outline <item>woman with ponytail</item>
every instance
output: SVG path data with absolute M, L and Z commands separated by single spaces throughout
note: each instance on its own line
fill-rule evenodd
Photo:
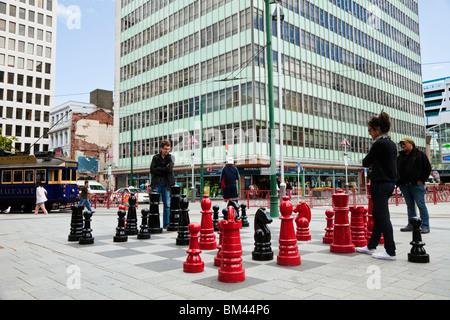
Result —
M 362 162 L 363 167 L 371 168 L 371 173 L 370 192 L 373 203 L 373 211 L 372 213 L 374 224 L 372 235 L 366 247 L 356 248 L 358 252 L 370 254 L 375 258 L 389 260 L 396 260 L 395 245 L 392 224 L 390 220 L 390 215 L 388 201 L 394 190 L 397 177 L 397 147 L 388 134 L 391 126 L 391 121 L 389 115 L 382 111 L 379 115 L 371 118 L 368 122 L 368 131 L 373 140 L 373 144 L 369 152 Z M 375 250 L 380 240 L 382 234 L 384 238 L 384 242 L 385 252 L 376 254 Z

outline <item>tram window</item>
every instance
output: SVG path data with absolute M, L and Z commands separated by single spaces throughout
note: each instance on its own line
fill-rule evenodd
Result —
M 6 170 L 2 172 L 2 183 L 11 183 L 12 179 L 12 171 L 8 170 Z
M 22 183 L 23 181 L 23 171 L 21 170 L 14 170 L 13 181 L 15 183 Z
M 36 181 L 39 182 L 37 181 L 41 182 L 45 182 L 46 181 L 45 176 L 46 178 L 46 174 L 45 169 L 37 169 L 36 172 Z
M 76 181 L 77 179 L 77 170 L 71 170 L 71 179 L 72 181 Z
M 65 181 L 69 181 L 70 179 L 70 171 L 72 170 L 68 169 L 62 169 L 62 180 Z
M 34 181 L 34 170 L 26 170 L 24 171 L 24 175 L 25 177 L 24 182 L 29 183 L 33 183 Z

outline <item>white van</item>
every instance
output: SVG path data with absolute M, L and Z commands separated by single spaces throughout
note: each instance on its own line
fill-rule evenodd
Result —
M 89 183 L 88 185 L 91 193 L 96 194 L 105 194 L 107 193 L 105 188 L 99 183 L 97 181 L 91 180 L 86 180 L 90 182 Z M 84 186 L 85 180 L 78 180 L 77 183 L 78 187 L 80 187 Z

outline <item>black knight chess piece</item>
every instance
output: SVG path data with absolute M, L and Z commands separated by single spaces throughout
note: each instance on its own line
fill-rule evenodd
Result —
M 140 229 L 137 235 L 137 239 L 150 239 L 151 237 L 149 228 L 148 223 L 148 219 L 149 209 L 145 208 L 141 210 L 142 223 L 141 224 Z
M 137 224 L 137 220 L 136 205 L 137 199 L 134 193 L 131 193 L 130 197 L 128 199 L 129 206 L 126 221 L 126 226 L 125 231 L 127 235 L 135 235 L 138 233 Z
M 252 253 L 252 259 L 260 261 L 273 260 L 273 252 L 271 248 L 271 233 L 268 224 L 272 223 L 273 220 L 270 216 L 269 211 L 265 208 L 259 208 L 255 215 L 254 226 L 255 234 L 254 232 L 255 247 Z
M 240 208 L 237 200 L 229 200 L 227 204 L 227 209 L 230 205 L 231 206 L 235 209 L 235 218 L 234 220 L 236 221 L 241 218 L 239 212 Z
M 178 231 L 178 235 L 176 239 L 176 244 L 179 245 L 189 245 L 190 238 L 189 237 L 190 233 L 188 229 L 189 223 L 190 225 L 189 210 L 188 208 L 189 204 L 189 200 L 184 193 L 181 195 L 180 204 L 180 213 Z
M 429 254 L 427 254 L 424 248 L 425 242 L 423 242 L 421 236 L 420 227 L 422 223 L 421 219 L 417 217 L 414 217 L 409 220 L 409 222 L 413 227 L 412 236 L 412 240 L 410 243 L 412 246 L 410 253 L 408 253 L 408 262 L 426 263 L 430 262 Z
M 79 241 L 80 238 L 82 234 L 83 226 L 83 207 L 72 206 L 71 209 L 72 210 L 71 223 L 70 233 L 68 237 L 68 241 Z
M 82 234 L 79 240 L 79 244 L 93 244 L 94 242 L 94 237 L 92 236 L 91 221 L 92 213 L 88 211 L 84 211 L 84 226 L 82 232 Z
M 151 192 L 149 197 L 150 199 L 150 208 L 148 218 L 149 230 L 151 234 L 162 233 L 162 230 L 160 222 L 159 204 L 160 194 L 155 192 Z
M 120 206 L 117 215 L 118 213 L 118 225 L 116 228 L 116 233 L 112 240 L 115 242 L 125 242 L 129 239 L 125 231 L 125 220 L 126 210 L 124 210 L 124 206 Z
M 247 205 L 246 204 L 242 204 L 240 205 L 241 211 L 241 215 L 242 227 L 249 227 L 249 222 L 247 217 L 246 212 Z
M 215 205 L 212 207 L 213 211 L 213 217 L 212 219 L 213 223 L 214 231 L 219 231 L 218 225 L 218 218 L 220 207 L 217 205 Z
M 180 194 L 181 188 L 179 185 L 175 185 L 171 187 L 170 209 L 169 207 L 170 212 L 169 219 L 169 224 L 167 228 L 167 231 L 177 231 L 179 226 L 180 206 Z

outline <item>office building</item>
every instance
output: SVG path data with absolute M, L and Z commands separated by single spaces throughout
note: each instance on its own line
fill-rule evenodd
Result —
M 445 123 L 450 123 L 450 77 L 447 77 L 423 82 L 424 98 L 425 107 L 426 127 L 428 128 Z

